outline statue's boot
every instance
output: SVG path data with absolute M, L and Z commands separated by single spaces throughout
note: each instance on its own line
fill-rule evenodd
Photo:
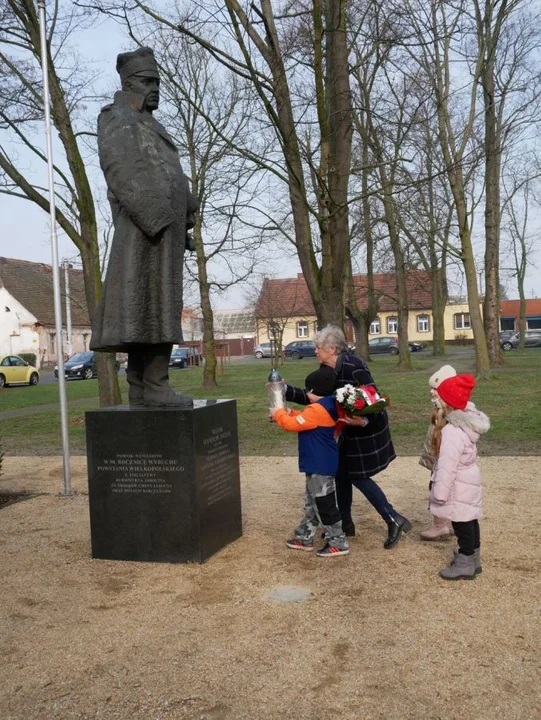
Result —
M 169 384 L 169 362 L 172 348 L 172 344 L 157 344 L 147 346 L 144 355 L 144 371 L 143 375 L 144 393 L 144 406 L 149 407 L 180 407 L 189 408 L 193 407 L 193 398 L 175 393 Z
M 144 405 L 144 385 L 143 381 L 144 365 L 144 351 L 137 349 L 128 352 L 127 373 L 127 382 L 129 386 L 129 390 L 128 394 L 130 406 L 141 407 Z

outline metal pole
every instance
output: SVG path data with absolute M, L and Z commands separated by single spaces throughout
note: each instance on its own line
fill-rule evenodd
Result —
M 48 75 L 48 63 L 45 18 L 45 0 L 38 0 L 40 32 L 41 59 L 43 82 L 43 99 L 45 119 L 46 149 L 47 149 L 51 239 L 55 324 L 57 343 L 57 356 L 61 422 L 61 431 L 63 460 L 64 490 L 60 495 L 69 496 L 74 494 L 71 485 L 69 445 L 67 417 L 66 385 L 64 369 L 62 330 L 61 301 L 58 249 L 56 230 L 56 216 L 54 186 L 54 174 L 51 132 L 50 101 Z
M 70 293 L 69 272 L 70 265 L 68 261 L 64 259 L 63 264 L 64 269 L 65 289 L 66 322 L 66 338 L 67 352 L 68 356 L 71 356 L 73 352 L 72 339 L 72 328 L 71 305 Z

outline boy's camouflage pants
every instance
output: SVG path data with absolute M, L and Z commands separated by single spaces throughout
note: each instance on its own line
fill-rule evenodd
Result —
M 302 541 L 310 540 L 314 537 L 319 526 L 323 526 L 327 541 L 331 546 L 346 550 L 349 546 L 345 533 L 343 532 L 341 518 L 337 503 L 334 477 L 306 473 L 306 482 L 304 508 L 305 516 L 294 532 L 295 538 Z

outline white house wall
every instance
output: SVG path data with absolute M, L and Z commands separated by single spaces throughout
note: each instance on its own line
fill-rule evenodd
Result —
M 36 317 L 17 301 L 5 288 L 0 287 L 0 354 L 19 354 L 24 352 L 35 353 L 39 361 L 39 334 L 33 327 L 37 321 Z

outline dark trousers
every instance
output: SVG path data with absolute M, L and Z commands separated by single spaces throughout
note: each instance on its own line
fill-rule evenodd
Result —
M 391 523 L 398 514 L 387 499 L 385 494 L 373 479 L 368 477 L 351 480 L 348 472 L 347 463 L 341 457 L 338 472 L 336 478 L 336 489 L 338 505 L 341 514 L 342 522 L 346 524 L 352 522 L 351 512 L 352 500 L 352 486 L 354 485 L 365 497 L 380 515 L 386 523 Z
M 456 536 L 460 553 L 467 556 L 473 555 L 475 550 L 480 547 L 480 532 L 478 520 L 476 519 L 465 522 L 452 522 L 453 529 Z

